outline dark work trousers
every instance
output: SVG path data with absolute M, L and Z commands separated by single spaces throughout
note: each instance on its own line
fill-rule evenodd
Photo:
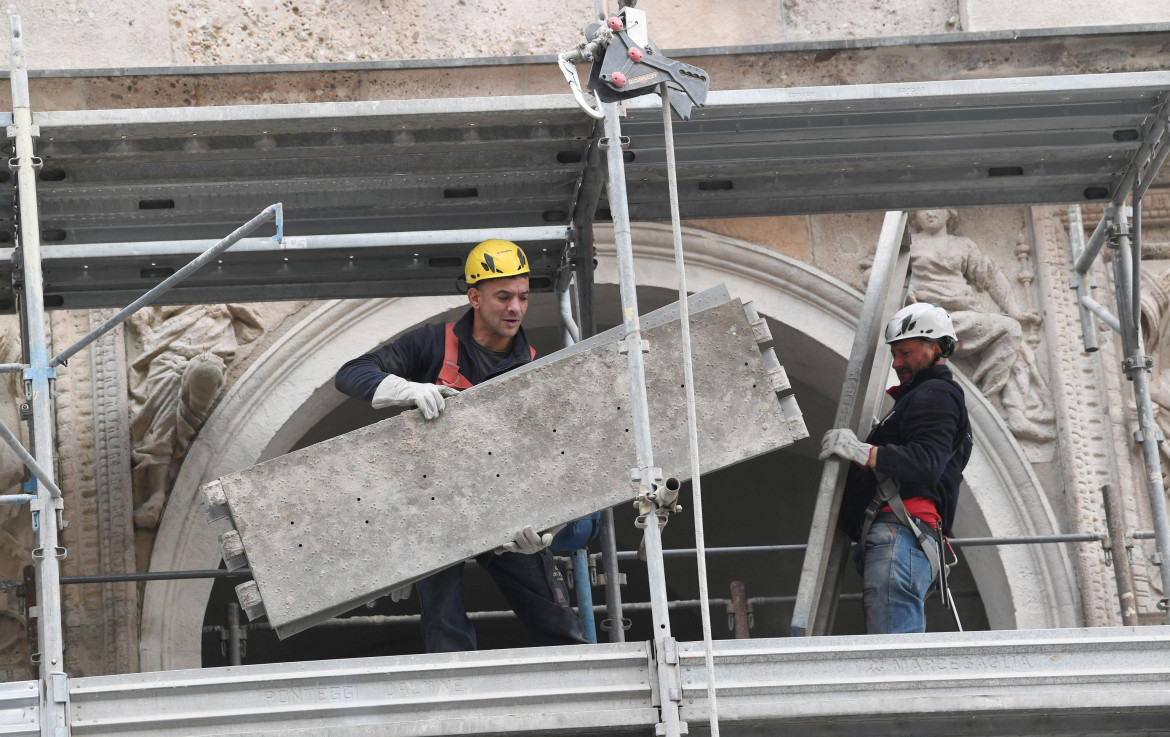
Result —
M 514 553 L 483 553 L 475 561 L 491 575 L 519 619 L 531 634 L 536 645 L 586 644 L 582 625 L 569 603 L 567 591 L 563 578 L 555 567 L 551 551 L 546 548 L 538 553 L 529 555 Z M 421 628 L 427 653 L 476 650 L 477 646 L 474 628 L 466 613 L 463 598 L 463 561 L 451 567 L 416 582 L 422 611 Z

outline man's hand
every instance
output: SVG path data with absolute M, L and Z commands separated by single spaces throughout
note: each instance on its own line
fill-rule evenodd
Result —
M 376 389 L 370 405 L 375 409 L 398 406 L 416 406 L 422 413 L 425 420 L 436 419 L 445 407 L 445 397 L 456 395 L 458 391 L 453 388 L 431 384 L 412 382 L 389 373 L 381 382 Z
M 553 537 L 566 525 L 561 525 L 554 527 L 542 534 L 537 532 L 531 524 L 516 533 L 512 542 L 506 543 L 495 551 L 498 552 L 510 552 L 522 554 L 534 554 L 547 547 L 551 544 Z
M 390 593 L 390 597 L 393 602 L 396 602 L 409 599 L 412 589 L 412 584 L 406 584 L 406 585 L 398 588 L 392 589 Z
M 823 438 L 821 452 L 818 458 L 823 461 L 834 455 L 844 459 L 852 461 L 858 465 L 872 468 L 876 460 L 876 447 L 867 443 L 860 441 L 852 430 L 841 428 L 828 430 Z

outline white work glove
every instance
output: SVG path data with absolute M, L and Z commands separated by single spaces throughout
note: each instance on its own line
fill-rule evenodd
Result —
M 496 553 L 509 552 L 523 554 L 534 554 L 549 546 L 556 533 L 563 529 L 565 525 L 561 525 L 554 527 L 542 534 L 537 532 L 532 525 L 528 525 L 514 535 L 514 540 L 496 549 Z
M 823 461 L 834 455 L 853 462 L 861 466 L 869 466 L 871 457 L 876 449 L 873 445 L 860 441 L 852 430 L 841 428 L 828 430 L 824 436 L 822 442 L 822 449 L 818 459 Z
M 456 389 L 438 385 L 412 382 L 392 374 L 388 374 L 377 387 L 370 403 L 374 409 L 398 406 L 404 407 L 417 406 L 427 421 L 437 418 L 445 406 L 445 398 L 459 393 Z
M 412 584 L 406 584 L 406 585 L 398 588 L 392 589 L 390 593 L 390 597 L 393 602 L 405 600 L 409 598 L 412 590 Z

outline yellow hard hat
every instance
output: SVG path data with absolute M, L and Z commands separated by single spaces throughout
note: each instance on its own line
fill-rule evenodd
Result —
M 469 287 L 483 280 L 521 275 L 530 273 L 528 261 L 522 249 L 512 242 L 501 239 L 489 239 L 479 244 L 470 252 L 465 265 L 465 280 Z

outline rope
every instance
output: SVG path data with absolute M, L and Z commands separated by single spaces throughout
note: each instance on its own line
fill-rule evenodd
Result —
M 671 113 L 668 85 L 661 84 L 661 94 L 672 229 L 678 283 L 684 376 L 686 392 L 690 470 L 692 482 L 697 566 L 702 618 L 702 626 L 707 685 L 708 712 L 712 737 L 719 737 L 719 733 L 707 575 L 705 542 L 694 387 L 688 301 L 677 190 L 677 182 Z

